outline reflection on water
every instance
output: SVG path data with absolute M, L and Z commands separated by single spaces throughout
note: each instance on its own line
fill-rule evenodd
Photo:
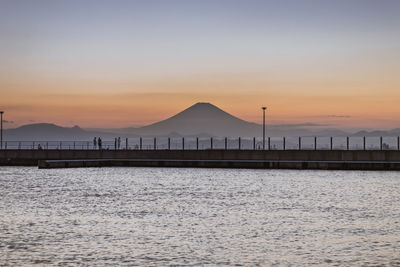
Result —
M 400 174 L 395 172 L 294 171 L 286 170 L 261 170 L 142 168 L 112 168 L 41 170 L 25 167 L 0 167 L 0 264 L 19 265 L 45 264 L 90 265 L 235 265 L 313 265 L 400 265 Z

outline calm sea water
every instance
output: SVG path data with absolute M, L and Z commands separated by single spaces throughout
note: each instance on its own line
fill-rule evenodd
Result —
M 274 170 L 191 169 L 157 168 L 109 168 L 42 170 L 25 167 L 0 167 L 0 265 L 27 266 L 36 264 L 43 265 L 130 265 L 157 266 L 180 265 L 234 265 L 238 266 L 301 265 L 400 265 L 400 172 L 304 171 Z

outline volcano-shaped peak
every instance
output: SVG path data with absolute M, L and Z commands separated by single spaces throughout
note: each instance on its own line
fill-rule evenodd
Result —
M 182 135 L 189 135 L 201 133 L 210 133 L 221 136 L 229 136 L 233 133 L 240 134 L 254 132 L 254 128 L 259 127 L 255 124 L 244 121 L 226 112 L 214 105 L 206 102 L 199 102 L 171 117 L 159 122 L 140 128 L 139 132 L 145 134 L 165 134 L 173 132 L 176 132 Z
M 208 102 L 199 102 L 197 103 L 196 103 L 190 107 L 188 108 L 205 108 L 209 107 L 207 108 L 213 107 L 215 108 L 216 106 Z
M 221 110 L 216 106 L 210 103 L 206 102 L 199 102 L 195 104 L 186 109 L 187 110 Z
M 205 102 L 199 102 L 195 104 L 184 110 L 176 115 L 177 116 L 189 116 L 189 114 L 195 115 L 199 114 L 208 115 L 208 116 L 213 114 L 217 115 L 218 114 L 222 115 L 222 114 L 230 116 L 232 116 L 211 103 Z

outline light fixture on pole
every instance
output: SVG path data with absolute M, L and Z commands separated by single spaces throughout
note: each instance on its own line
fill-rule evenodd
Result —
M 265 150 L 265 136 L 266 132 L 265 129 L 266 131 L 265 126 L 265 110 L 268 108 L 264 106 L 262 107 L 263 113 L 263 150 Z
M 3 115 L 4 111 L 0 111 L 0 118 L 1 116 L 0 121 L 0 149 L 4 148 L 3 147 Z

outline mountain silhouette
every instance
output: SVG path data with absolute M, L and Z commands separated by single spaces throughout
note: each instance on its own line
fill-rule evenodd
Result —
M 60 141 L 89 140 L 96 136 L 114 136 L 113 134 L 107 133 L 87 131 L 83 129 L 78 126 L 70 127 L 62 127 L 54 124 L 46 123 L 39 123 L 33 124 L 24 125 L 20 127 L 13 129 L 8 129 L 4 131 L 4 136 L 5 140 L 16 140 L 23 141 L 21 140 L 38 141 Z
M 360 137 L 365 136 L 369 137 L 370 136 L 400 136 L 400 128 L 395 128 L 397 129 L 394 129 L 386 131 L 379 130 L 373 131 L 365 131 L 365 130 L 354 133 L 353 136 L 358 136 Z
M 169 118 L 153 124 L 132 130 L 137 134 L 148 135 L 167 135 L 173 132 L 183 135 L 197 135 L 200 133 L 218 136 L 253 136 L 256 132 L 260 132 L 262 130 L 261 125 L 254 123 L 245 121 L 234 116 L 209 103 L 204 103 L 200 102 L 195 104 L 179 113 Z

